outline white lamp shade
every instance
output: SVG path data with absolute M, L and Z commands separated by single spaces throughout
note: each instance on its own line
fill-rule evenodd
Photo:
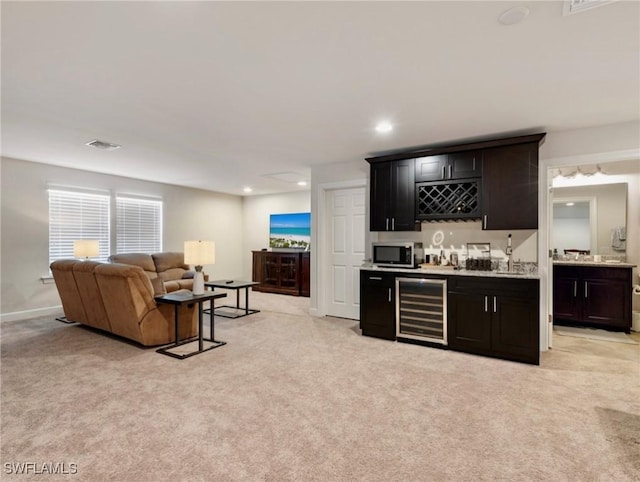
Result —
M 185 264 L 197 266 L 209 265 L 215 263 L 215 243 L 212 241 L 203 241 L 200 240 L 196 241 L 184 241 L 184 258 Z
M 99 256 L 99 240 L 74 240 L 74 257 L 79 258 L 91 258 Z

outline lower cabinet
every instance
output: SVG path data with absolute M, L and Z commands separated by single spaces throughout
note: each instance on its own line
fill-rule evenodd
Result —
M 360 325 L 363 335 L 375 337 L 390 340 L 395 340 L 396 336 L 395 315 L 395 275 L 392 273 L 382 273 L 362 270 L 360 274 Z
M 539 279 L 500 278 L 468 276 L 448 276 L 447 281 L 447 317 L 448 345 L 442 347 L 475 354 L 534 364 L 539 364 Z M 360 275 L 360 326 L 363 335 L 390 340 L 396 340 L 396 306 L 395 276 L 406 277 L 406 273 L 361 270 Z
M 478 354 L 535 364 L 539 364 L 539 280 L 499 279 L 488 277 L 449 278 L 448 293 L 448 332 L 449 346 L 453 349 Z
M 285 252 L 253 251 L 253 273 L 252 280 L 260 283 L 260 285 L 254 286 L 252 290 L 300 296 L 310 296 L 310 272 L 309 268 L 310 252 Z
M 632 269 L 623 267 L 618 268 L 557 265 L 553 266 L 553 313 L 554 323 L 563 324 L 572 324 L 599 327 L 630 332 L 631 326 L 632 302 L 631 298 L 632 284 Z

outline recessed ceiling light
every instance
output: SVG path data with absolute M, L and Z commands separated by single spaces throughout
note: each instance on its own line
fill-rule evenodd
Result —
M 307 186 L 307 182 L 305 181 L 300 181 L 296 184 L 299 186 Z
M 499 16 L 498 20 L 501 24 L 506 25 L 513 25 L 522 21 L 529 15 L 530 11 L 529 9 L 523 6 L 518 6 L 509 9 L 505 11 Z
M 250 187 L 244 187 L 243 190 L 245 193 L 249 193 L 252 192 L 252 188 Z
M 576 204 L 573 202 L 568 202 L 567 201 L 566 206 L 573 206 Z
M 392 124 L 386 121 L 385 121 L 378 123 L 375 128 L 376 131 L 380 133 L 387 133 L 393 130 L 393 128 Z

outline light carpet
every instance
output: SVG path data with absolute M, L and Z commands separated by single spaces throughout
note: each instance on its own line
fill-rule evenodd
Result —
M 586 481 L 640 481 L 640 347 L 558 336 L 554 350 L 543 354 L 541 367 L 363 337 L 355 320 L 310 317 L 306 299 L 252 292 L 251 305 L 262 312 L 244 318 L 216 320 L 216 335 L 228 345 L 181 361 L 78 325 L 66 325 L 47 318 L 1 323 L 1 480 L 64 480 L 136 482 L 185 481 Z M 77 464 L 77 475 L 9 475 L 6 468 L 22 462 Z
M 620 343 L 633 344 L 638 344 L 632 337 L 623 332 L 616 332 L 599 329 L 555 325 L 554 329 L 557 334 L 563 336 L 570 336 L 595 340 Z

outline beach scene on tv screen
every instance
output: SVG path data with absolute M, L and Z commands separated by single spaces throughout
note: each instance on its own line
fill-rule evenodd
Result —
M 310 245 L 310 213 L 290 213 L 286 214 L 272 214 L 270 217 L 270 237 L 269 246 L 272 248 L 278 248 L 309 249 Z

